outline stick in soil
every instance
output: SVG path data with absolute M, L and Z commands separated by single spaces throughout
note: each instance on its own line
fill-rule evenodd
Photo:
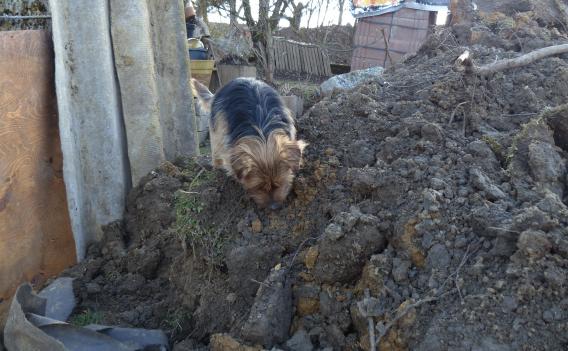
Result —
M 453 111 L 451 115 L 449 120 L 448 125 L 451 125 L 453 123 L 454 119 L 455 116 L 459 108 L 465 104 L 469 103 L 466 101 L 458 104 Z
M 499 60 L 493 63 L 482 66 L 476 66 L 470 56 L 469 51 L 465 51 L 462 55 L 460 55 L 456 61 L 456 65 L 465 67 L 465 72 L 468 74 L 475 74 L 481 76 L 485 76 L 506 70 L 525 66 L 547 57 L 568 53 L 568 44 L 560 44 L 538 49 L 524 55 L 515 58 Z
M 370 347 L 370 351 L 376 351 L 376 346 L 377 344 L 375 340 L 375 328 L 373 318 L 372 316 L 367 316 L 368 324 L 369 335 Z M 365 297 L 366 299 L 370 299 L 370 292 L 368 288 L 366 288 L 364 292 Z

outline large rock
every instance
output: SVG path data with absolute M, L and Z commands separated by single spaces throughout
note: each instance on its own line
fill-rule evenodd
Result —
M 335 76 L 327 80 L 321 84 L 320 89 L 322 94 L 327 95 L 331 94 L 335 89 L 342 90 L 350 90 L 367 81 L 379 78 L 382 76 L 384 69 L 383 67 L 373 67 L 368 69 L 358 70 L 344 74 Z
M 277 266 L 271 272 L 268 278 L 259 287 L 255 301 L 251 309 L 248 319 L 242 329 L 242 337 L 247 341 L 257 344 L 261 344 L 269 348 L 275 344 L 285 342 L 288 338 L 288 332 L 291 324 L 292 316 L 292 295 L 291 284 L 287 277 L 287 270 L 281 268 Z
M 325 235 L 319 244 L 319 255 L 314 271 L 314 275 L 320 282 L 332 284 L 336 282 L 347 283 L 355 280 L 361 273 L 366 262 L 372 254 L 382 251 L 386 245 L 386 239 L 385 234 L 379 230 L 379 219 L 375 216 L 363 214 L 356 208 L 352 208 L 350 212 L 343 212 L 333 218 L 334 231 L 327 230 Z

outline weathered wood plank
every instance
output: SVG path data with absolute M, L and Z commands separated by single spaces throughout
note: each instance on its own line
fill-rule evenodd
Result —
M 51 34 L 45 31 L 16 31 L 12 32 L 0 32 L 0 74 L 2 78 L 0 100 L 0 289 L 0 317 L 7 309 L 11 296 L 19 284 L 25 281 L 39 284 L 76 262 L 75 245 L 71 230 L 62 169 L 63 161 L 60 144 L 55 93 Z

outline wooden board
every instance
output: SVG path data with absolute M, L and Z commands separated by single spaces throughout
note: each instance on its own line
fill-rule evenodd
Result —
M 19 284 L 25 281 L 38 285 L 76 262 L 75 246 L 70 225 L 63 176 L 54 82 L 53 53 L 50 34 L 44 31 L 17 31 L 13 32 L 0 32 L 0 149 L 0 324 L 1 327 L 11 296 Z

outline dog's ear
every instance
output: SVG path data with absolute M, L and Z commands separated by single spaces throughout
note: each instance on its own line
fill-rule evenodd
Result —
M 302 157 L 305 148 L 308 144 L 301 140 L 293 140 L 295 141 L 290 141 L 285 145 L 284 149 L 285 155 L 285 159 L 287 163 L 291 170 L 295 172 L 298 171 L 301 165 Z
M 210 105 L 214 95 L 210 92 L 208 88 L 200 82 L 194 78 L 191 78 L 191 86 L 192 94 L 198 101 L 202 109 L 206 110 L 210 110 Z
M 239 182 L 243 182 L 250 173 L 253 166 L 253 162 L 249 154 L 245 152 L 241 151 L 237 151 L 233 156 L 231 160 L 231 166 L 234 173 Z

